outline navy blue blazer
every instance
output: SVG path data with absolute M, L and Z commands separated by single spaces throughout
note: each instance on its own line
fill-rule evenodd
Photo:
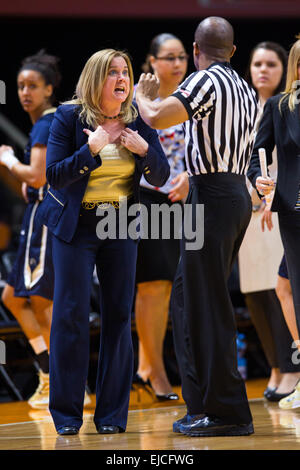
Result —
M 272 164 L 272 152 L 276 144 L 277 151 L 278 173 L 276 187 L 271 209 L 273 212 L 294 210 L 298 196 L 300 181 L 300 106 L 298 103 L 292 113 L 289 109 L 285 99 L 279 111 L 279 102 L 282 97 L 281 93 L 271 98 L 266 102 L 255 143 L 247 175 L 254 187 L 257 177 L 261 176 L 260 165 L 258 151 L 259 148 L 266 148 L 267 165 Z
M 41 223 L 47 226 L 54 235 L 67 242 L 71 242 L 76 230 L 82 201 L 88 182 L 90 173 L 102 165 L 101 156 L 92 157 L 87 144 L 88 136 L 83 132 L 83 128 L 90 128 L 87 124 L 82 122 L 79 116 L 79 106 L 70 104 L 58 106 L 51 127 L 47 146 L 46 167 L 47 180 L 50 186 L 44 199 L 38 209 L 37 216 Z M 134 202 L 139 202 L 139 183 L 143 172 L 148 182 L 156 186 L 163 186 L 170 174 L 169 164 L 160 144 L 156 130 L 151 129 L 139 115 L 136 120 L 127 126 L 133 130 L 137 130 L 142 137 L 149 143 L 149 149 L 147 154 L 144 158 L 134 154 L 136 164 L 134 175 Z

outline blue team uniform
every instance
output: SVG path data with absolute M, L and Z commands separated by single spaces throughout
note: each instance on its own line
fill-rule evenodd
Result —
M 20 297 L 26 297 L 37 295 L 52 300 L 53 298 L 54 277 L 52 261 L 51 235 L 47 227 L 38 222 L 35 217 L 38 206 L 43 199 L 47 191 L 48 183 L 38 189 L 28 186 L 27 190 L 28 204 L 24 214 L 15 264 L 7 280 L 8 284 L 14 287 L 15 296 Z M 52 108 L 51 111 L 41 116 L 32 128 L 27 145 L 24 152 L 24 164 L 30 164 L 30 156 L 32 147 L 38 144 L 47 145 L 50 127 L 54 116 L 54 111 Z

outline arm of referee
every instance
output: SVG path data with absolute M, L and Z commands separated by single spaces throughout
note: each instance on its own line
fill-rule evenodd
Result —
M 185 107 L 181 101 L 171 95 L 162 101 L 153 101 L 155 98 L 158 90 L 159 84 L 150 74 L 142 74 L 139 81 L 136 91 L 136 99 L 142 119 L 151 127 L 155 129 L 166 129 L 170 127 L 184 122 L 190 118 Z

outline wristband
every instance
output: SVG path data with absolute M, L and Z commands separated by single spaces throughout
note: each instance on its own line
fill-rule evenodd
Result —
M 11 170 L 15 164 L 19 162 L 18 157 L 17 159 L 12 151 L 4 151 L 0 157 L 0 161 L 11 171 Z

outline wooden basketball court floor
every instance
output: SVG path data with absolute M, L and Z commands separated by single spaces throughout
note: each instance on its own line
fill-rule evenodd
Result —
M 78 435 L 74 436 L 58 436 L 53 425 L 51 417 L 47 410 L 32 410 L 26 402 L 12 402 L 0 404 L 0 450 L 90 450 L 123 451 L 134 450 L 138 451 L 151 450 L 180 451 L 217 450 L 300 450 L 300 410 L 281 410 L 276 403 L 270 403 L 261 398 L 266 384 L 266 379 L 246 381 L 247 392 L 254 420 L 255 434 L 245 437 L 216 437 L 204 438 L 183 436 L 172 432 L 172 423 L 185 414 L 185 405 L 180 395 L 180 401 L 159 403 L 144 391 L 138 396 L 136 391 L 131 391 L 130 406 L 127 431 L 121 434 L 109 435 L 98 435 L 93 422 L 93 411 L 95 404 L 95 397 L 91 395 L 92 403 L 84 410 L 84 423 Z M 175 387 L 176 391 L 180 393 L 180 387 Z

